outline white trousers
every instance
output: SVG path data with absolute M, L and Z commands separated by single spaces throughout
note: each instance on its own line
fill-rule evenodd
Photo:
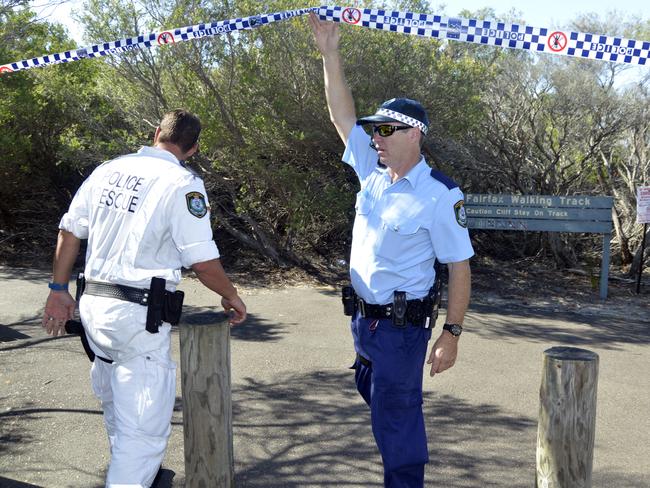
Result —
M 169 341 L 165 350 L 151 351 L 121 363 L 108 364 L 96 358 L 91 369 L 91 381 L 94 393 L 102 403 L 105 424 L 110 444 L 111 458 L 106 480 L 106 488 L 149 488 L 162 462 L 169 437 L 171 433 L 171 419 L 175 402 L 176 380 L 176 365 L 170 358 Z

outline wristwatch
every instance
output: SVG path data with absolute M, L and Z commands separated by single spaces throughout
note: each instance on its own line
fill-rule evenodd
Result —
M 48 287 L 50 290 L 57 291 L 68 291 L 68 283 L 60 284 L 61 283 L 50 282 L 52 283 L 48 283 Z
M 443 326 L 443 330 L 450 332 L 453 336 L 457 337 L 461 335 L 462 331 L 463 330 L 461 325 L 459 324 L 453 324 L 445 323 Z

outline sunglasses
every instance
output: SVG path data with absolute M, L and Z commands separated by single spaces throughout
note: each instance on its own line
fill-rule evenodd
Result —
M 376 125 L 372 127 L 373 134 L 378 134 L 382 137 L 388 137 L 397 132 L 395 131 L 412 129 L 414 127 L 408 126 L 396 126 L 385 124 L 380 125 Z

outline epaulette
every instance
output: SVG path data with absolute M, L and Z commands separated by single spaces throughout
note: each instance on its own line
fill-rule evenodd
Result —
M 114 159 L 110 159 L 112 160 L 108 160 L 104 161 L 98 165 L 95 169 L 103 166 L 116 160 Z
M 453 180 L 438 170 L 432 169 L 430 173 L 431 177 L 437 180 L 446 186 L 450 190 L 458 187 L 458 184 Z

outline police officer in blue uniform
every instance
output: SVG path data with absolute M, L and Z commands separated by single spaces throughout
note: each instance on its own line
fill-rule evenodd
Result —
M 383 103 L 375 114 L 357 120 L 352 94 L 345 80 L 339 49 L 339 28 L 337 23 L 321 22 L 312 12 L 310 23 L 323 60 L 326 98 L 331 119 L 346 147 L 343 160 L 353 168 L 359 179 L 361 187 L 356 200 L 350 267 L 352 289 L 343 295 L 352 316 L 351 328 L 357 357 L 354 367 L 357 389 L 370 407 L 373 433 L 383 461 L 385 486 L 393 488 L 418 488 L 424 486 L 424 466 L 429 460 L 422 404 L 423 363 L 431 364 L 430 376 L 443 372 L 455 364 L 462 325 L 470 294 L 470 272 L 469 259 L 473 254 L 467 228 L 462 192 L 452 180 L 429 167 L 421 154 L 421 145 L 430 124 L 422 104 L 406 98 L 391 99 Z M 436 260 L 447 265 L 449 272 L 447 320 L 427 359 L 426 352 L 432 329 L 436 275 L 434 264 Z M 367 135 L 362 126 L 370 127 L 372 135 Z

